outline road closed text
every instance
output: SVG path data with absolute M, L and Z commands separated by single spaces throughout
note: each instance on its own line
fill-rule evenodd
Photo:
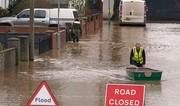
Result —
M 139 106 L 140 105 L 140 101 L 138 100 L 128 100 L 118 99 L 120 100 L 116 99 L 110 99 L 109 101 L 109 105 L 116 106 Z
M 115 106 L 113 105 L 118 106 L 137 106 L 141 103 L 140 102 L 139 100 L 134 100 L 120 99 L 110 99 L 109 102 L 109 104 Z M 131 96 L 136 95 L 136 90 L 132 89 L 115 89 L 114 92 L 115 95 L 128 96 L 128 95 Z
M 124 90 L 126 89 L 115 89 L 114 92 L 115 90 L 114 94 L 117 95 L 136 95 L 136 90 L 132 89 L 129 90 L 129 89 Z

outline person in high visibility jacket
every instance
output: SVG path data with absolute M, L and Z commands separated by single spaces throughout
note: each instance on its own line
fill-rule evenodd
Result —
M 136 43 L 134 47 L 132 49 L 130 55 L 130 64 L 133 65 L 137 66 L 138 67 L 144 67 L 146 62 L 145 50 L 142 48 L 140 43 Z

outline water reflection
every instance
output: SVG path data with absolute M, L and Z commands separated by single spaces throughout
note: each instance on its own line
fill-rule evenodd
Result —
M 106 84 L 110 83 L 119 84 L 138 84 L 146 86 L 145 105 L 148 106 L 170 106 L 172 105 L 177 106 L 180 102 L 179 96 L 180 94 L 178 85 L 180 72 L 179 57 L 179 24 L 163 24 L 153 23 L 149 24 L 145 27 L 121 27 L 113 23 L 111 26 L 104 24 L 103 28 L 96 35 L 89 35 L 80 40 L 79 44 L 68 43 L 60 50 L 53 50 L 35 57 L 35 62 L 23 62 L 16 68 L 5 70 L 0 72 L 0 105 L 5 106 L 14 106 L 15 103 L 18 106 L 24 106 L 35 92 L 41 81 L 46 80 L 60 106 L 103 106 L 104 104 L 106 88 Z M 145 48 L 147 55 L 147 66 L 157 69 L 162 70 L 163 72 L 162 82 L 155 83 L 153 82 L 142 82 L 132 81 L 127 78 L 125 67 L 129 65 L 129 58 L 131 47 L 137 42 L 141 42 Z

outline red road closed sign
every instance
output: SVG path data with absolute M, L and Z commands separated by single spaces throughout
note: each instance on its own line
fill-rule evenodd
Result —
M 145 91 L 145 87 L 144 85 L 140 85 L 124 84 L 107 84 L 106 89 L 106 97 L 105 106 L 144 106 L 144 99 Z

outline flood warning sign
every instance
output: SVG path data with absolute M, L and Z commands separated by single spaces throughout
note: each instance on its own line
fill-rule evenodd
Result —
M 42 82 L 34 94 L 31 98 L 26 106 L 59 106 L 59 105 L 55 98 L 46 82 L 47 81 L 42 81 Z

